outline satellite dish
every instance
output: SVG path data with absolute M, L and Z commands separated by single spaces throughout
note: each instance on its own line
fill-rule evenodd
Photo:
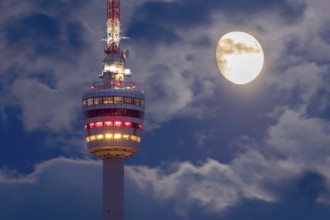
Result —
M 126 60 L 128 58 L 129 54 L 129 50 L 128 49 L 124 49 L 122 52 L 122 57 Z

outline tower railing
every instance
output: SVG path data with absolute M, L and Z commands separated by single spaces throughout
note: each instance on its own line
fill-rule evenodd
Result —
M 83 87 L 83 91 L 97 90 L 106 89 L 118 89 L 135 90 L 139 91 L 143 93 L 144 93 L 144 86 L 143 84 L 131 81 L 123 80 L 125 81 L 119 80 L 107 80 L 105 81 L 99 81 L 91 83 L 85 84 Z

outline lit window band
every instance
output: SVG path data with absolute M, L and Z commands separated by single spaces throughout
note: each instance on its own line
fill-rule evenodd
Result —
M 122 122 L 123 121 L 119 121 L 115 120 L 117 121 L 102 121 L 94 122 L 84 125 L 85 130 L 96 128 L 109 127 L 121 127 L 134 128 L 141 129 L 142 131 L 143 126 L 142 124 L 134 123 L 128 121 Z
M 88 106 L 104 104 L 129 104 L 133 105 L 142 106 L 144 105 L 144 100 L 136 98 L 131 97 L 115 96 L 104 96 L 100 97 L 95 97 L 86 99 L 82 101 L 82 105 L 84 106 Z
M 126 134 L 114 133 L 116 134 L 109 133 L 105 133 L 107 134 L 99 134 L 93 135 L 86 137 L 86 141 L 89 142 L 97 141 L 102 140 L 129 140 L 141 143 L 141 138 L 139 136 Z

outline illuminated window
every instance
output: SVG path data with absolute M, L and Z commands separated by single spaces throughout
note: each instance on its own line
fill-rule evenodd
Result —
M 114 104 L 123 104 L 123 97 L 114 97 Z
M 133 104 L 133 98 L 129 97 L 125 97 L 125 104 Z
M 95 125 L 95 127 L 103 127 L 103 122 L 96 122 Z
M 144 101 L 140 99 L 136 98 L 128 97 L 121 97 L 117 96 L 115 97 L 110 96 L 106 96 L 104 97 L 96 97 L 83 100 L 82 103 L 83 106 L 88 106 L 102 104 L 133 104 L 138 106 L 142 106 L 144 103 Z
M 135 105 L 142 106 L 143 104 L 143 100 L 139 99 L 135 99 Z
M 113 101 L 113 97 L 103 97 L 103 104 L 111 104 L 115 101 Z
M 123 136 L 122 134 L 123 140 L 130 140 L 130 135 L 124 134 Z
M 143 128 L 143 124 L 133 123 L 129 121 L 124 122 L 117 120 L 119 121 L 115 121 L 93 122 L 89 124 L 84 125 L 84 129 L 88 130 L 88 129 L 104 127 L 113 127 L 111 126 L 120 127 L 125 127 L 130 128 L 141 129 Z
M 94 135 L 87 137 L 86 138 L 86 142 L 89 142 L 101 140 L 129 140 L 139 142 L 141 142 L 141 138 L 138 136 L 126 134 L 122 134 L 118 133 L 114 134 L 108 133 L 106 134 L 100 134 Z
M 116 140 L 120 140 L 122 138 L 122 134 L 114 134 L 114 139 Z
M 101 140 L 104 139 L 104 135 L 103 134 L 99 134 L 98 136 L 97 134 L 97 140 Z
M 113 122 L 111 121 L 105 121 L 104 124 L 104 126 L 111 127 L 109 126 L 113 126 Z
M 88 100 L 87 98 L 87 105 L 89 106 L 93 105 L 93 98 L 89 98 Z
M 139 103 L 139 99 L 134 99 L 134 103 L 135 105 L 139 105 L 140 101 Z
M 122 122 L 120 121 L 114 121 L 114 126 L 119 127 L 121 127 L 122 126 Z
M 105 134 L 105 139 L 109 140 L 112 139 L 113 139 L 113 135 L 111 134 Z
M 102 104 L 102 98 L 100 97 L 95 97 L 94 100 L 94 105 L 101 104 Z
M 131 135 L 131 140 L 133 141 L 137 141 L 137 136 Z

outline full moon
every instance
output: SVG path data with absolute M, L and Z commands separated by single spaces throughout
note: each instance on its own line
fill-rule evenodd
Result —
M 256 78 L 260 73 L 263 66 L 264 60 L 264 54 L 261 46 L 257 40 L 252 36 L 246 33 L 242 32 L 230 32 L 221 37 L 221 38 L 218 42 L 216 50 L 216 59 L 218 67 L 222 75 L 228 80 L 235 84 L 246 84 L 250 82 Z

